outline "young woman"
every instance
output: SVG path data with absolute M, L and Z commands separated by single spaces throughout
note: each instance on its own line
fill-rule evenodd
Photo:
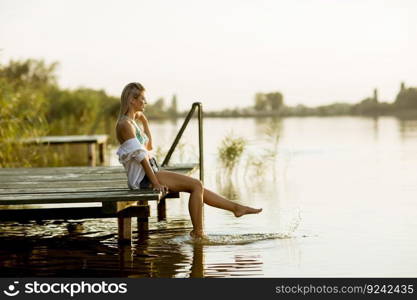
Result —
M 204 203 L 211 206 L 231 211 L 237 218 L 246 214 L 255 214 L 261 212 L 263 209 L 257 209 L 235 203 L 203 187 L 201 181 L 184 175 L 172 172 L 160 170 L 148 152 L 152 149 L 152 138 L 149 127 L 148 121 L 144 113 L 146 101 L 144 87 L 139 83 L 129 83 L 124 87 L 121 97 L 121 104 L 119 116 L 116 127 L 116 135 L 120 145 L 118 152 L 119 160 L 123 165 L 127 173 L 129 188 L 134 189 L 147 188 L 152 187 L 155 191 L 166 192 L 170 191 L 179 192 L 186 192 L 190 193 L 189 202 L 189 211 L 194 229 L 190 232 L 191 237 L 200 238 L 204 237 L 203 224 L 203 207 Z M 142 123 L 144 133 L 136 123 L 137 120 Z

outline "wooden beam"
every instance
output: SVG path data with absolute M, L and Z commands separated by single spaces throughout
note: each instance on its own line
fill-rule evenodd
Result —
M 2 178 L 1 185 L 9 183 L 22 183 L 29 182 L 27 183 L 36 182 L 51 182 L 49 183 L 58 182 L 74 182 L 75 184 L 78 182 L 100 181 L 104 181 L 123 180 L 126 184 L 127 178 L 125 173 L 120 173 L 118 174 L 67 174 L 35 175 L 28 175 L 24 176 L 20 175 L 14 176 L 9 176 Z
M 122 201 L 118 202 L 103 202 L 102 204 L 102 208 L 104 213 L 117 213 L 128 207 L 132 206 L 137 205 L 137 201 Z
M 91 181 L 67 182 L 63 181 L 55 182 L 29 182 L 31 183 L 26 182 L 6 183 L 4 184 L 0 183 L 0 188 L 5 189 L 31 188 L 35 189 L 40 188 L 59 188 L 72 187 L 76 188 L 81 187 L 116 187 L 128 189 L 127 186 L 127 179 L 121 180 L 114 179 L 116 180 Z
M 136 206 L 131 206 L 117 213 L 117 216 L 122 217 L 129 217 L 148 218 L 150 215 L 150 206 L 148 205 L 134 205 Z
M 102 143 L 107 141 L 109 135 L 68 135 L 64 136 L 45 136 L 34 138 L 30 138 L 21 140 L 21 142 L 28 144 L 66 144 L 89 143 Z
M 70 203 L 81 203 L 104 202 L 134 201 L 145 200 L 159 200 L 162 194 L 158 192 L 150 191 L 145 192 L 143 191 L 131 191 L 127 190 L 120 192 L 107 191 L 99 192 L 84 192 L 62 193 L 28 194 L 18 195 L 10 194 L 0 195 L 0 205 L 12 205 L 35 204 L 47 204 Z
M 125 174 L 125 170 L 121 166 L 105 167 L 101 166 L 95 167 L 88 167 L 84 166 L 82 167 L 56 167 L 34 168 L 0 168 L 0 176 L 12 176 L 13 174 L 18 176 L 31 175 L 33 174 L 38 175 L 44 174 L 45 175 L 70 174 L 104 174 L 121 173 Z M 181 173 L 185 173 L 190 171 L 195 168 L 197 164 L 192 163 L 190 164 L 178 164 L 170 166 L 166 166 L 161 168 L 163 170 L 167 170 Z
M 0 176 L 22 176 L 35 174 L 36 175 L 46 175 L 69 174 L 106 174 L 121 173 L 125 173 L 124 168 L 120 166 L 104 167 L 101 166 L 92 168 L 93 167 L 82 166 L 77 167 L 55 167 L 33 168 L 0 168 Z
M 104 141 L 103 143 L 99 143 L 98 146 L 99 156 L 100 164 L 103 165 L 105 164 L 106 152 L 106 144 Z
M 42 209 L 44 208 L 30 209 L 16 209 L 0 210 L 0 221 L 17 221 L 40 220 L 69 219 L 79 219 L 102 218 L 131 217 L 147 218 L 149 216 L 150 212 L 149 206 L 132 206 L 116 213 L 104 213 L 101 207 L 82 207 L 50 208 Z
M 6 189 L 0 188 L 0 195 L 14 194 L 14 195 L 18 196 L 21 194 L 45 194 L 63 193 L 86 192 L 100 192 L 107 191 L 122 192 L 127 190 L 126 188 L 110 187 L 79 187 L 75 188 L 61 187 L 56 187 L 54 188 L 37 188 L 39 189 L 26 188 Z
M 0 189 L 0 195 L 13 195 L 19 198 L 21 195 L 28 194 L 36 195 L 37 194 L 48 194 L 65 193 L 69 193 L 69 194 L 81 192 L 83 193 L 106 192 L 104 191 L 113 192 L 125 192 L 130 191 L 125 188 L 111 187 L 84 187 L 70 188 L 66 187 L 62 188 L 57 188 L 52 188 L 24 189 Z M 166 195 L 165 198 L 179 198 L 179 192 L 173 192 Z M 140 193 L 154 193 L 153 189 L 142 189 Z

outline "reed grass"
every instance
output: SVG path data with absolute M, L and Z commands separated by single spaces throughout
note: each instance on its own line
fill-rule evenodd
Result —
M 222 168 L 224 168 L 228 174 L 231 174 L 235 168 L 238 164 L 242 156 L 242 155 L 246 148 L 247 142 L 244 138 L 240 137 L 234 137 L 232 132 L 224 138 L 221 143 L 220 147 L 218 148 L 218 152 L 219 158 Z

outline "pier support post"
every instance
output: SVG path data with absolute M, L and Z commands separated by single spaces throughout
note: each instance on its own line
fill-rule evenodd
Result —
M 137 218 L 138 225 L 137 223 L 138 228 L 138 232 L 139 234 L 143 233 L 147 233 L 149 230 L 149 225 L 148 218 Z
M 147 234 L 149 230 L 149 220 L 150 212 L 149 215 L 146 217 L 138 217 L 137 220 L 137 225 L 138 235 Z M 137 202 L 141 205 L 148 205 L 148 201 L 139 201 Z
M 118 250 L 119 248 L 119 266 L 121 270 L 130 269 L 133 267 L 133 258 L 132 247 L 131 245 L 121 244 L 123 245 L 119 245 Z
M 165 198 L 164 198 L 160 200 L 157 206 L 158 217 L 158 221 L 161 221 L 166 219 L 166 202 Z
M 129 217 L 118 217 L 118 242 L 122 244 L 125 243 L 131 242 L 132 233 L 131 222 L 131 218 Z

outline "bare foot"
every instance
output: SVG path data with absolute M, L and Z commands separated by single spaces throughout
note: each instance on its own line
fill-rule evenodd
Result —
M 247 214 L 257 214 L 261 212 L 263 208 L 257 209 L 246 206 L 238 205 L 235 211 L 234 212 L 235 217 L 240 217 Z
M 190 232 L 190 236 L 195 240 L 200 240 L 207 239 L 207 238 L 204 234 L 203 230 L 193 230 Z

